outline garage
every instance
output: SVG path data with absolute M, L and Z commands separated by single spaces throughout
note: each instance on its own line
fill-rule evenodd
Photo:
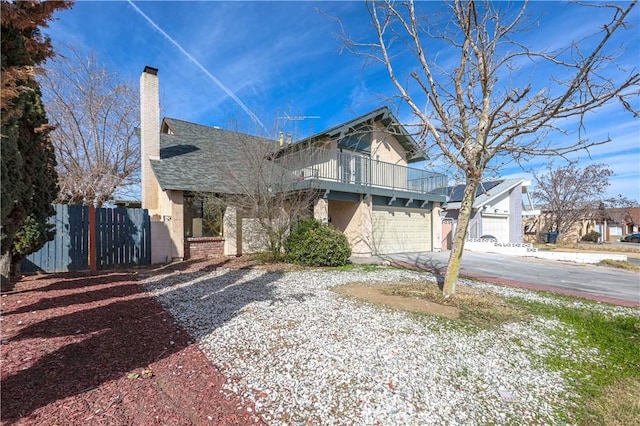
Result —
M 415 209 L 393 207 L 373 206 L 373 250 L 375 254 L 384 254 L 418 252 L 428 251 L 432 251 L 431 232 L 431 210 Z
M 509 242 L 509 225 L 507 217 L 491 217 L 483 216 L 482 221 L 482 235 L 491 235 L 495 237 L 499 242 Z

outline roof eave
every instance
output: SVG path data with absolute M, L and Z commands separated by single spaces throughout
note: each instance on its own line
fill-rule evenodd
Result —
M 282 148 L 275 154 L 277 156 L 293 148 L 311 144 L 326 139 L 338 139 L 347 134 L 351 128 L 367 121 L 381 122 L 386 126 L 391 126 L 395 130 L 393 134 L 407 153 L 414 153 L 411 157 L 406 159 L 408 163 L 413 163 L 430 159 L 424 151 L 410 134 L 405 129 L 399 122 L 388 107 L 385 106 L 358 117 L 350 121 L 340 124 L 329 129 L 308 137 L 288 146 Z
M 526 180 L 524 179 L 520 179 L 518 180 L 514 180 L 514 182 L 510 183 L 509 186 L 502 189 L 498 192 L 486 198 L 487 199 L 474 202 L 474 208 L 480 208 L 494 200 L 500 196 L 520 185 Z M 492 191 L 496 189 L 497 188 L 492 188 Z

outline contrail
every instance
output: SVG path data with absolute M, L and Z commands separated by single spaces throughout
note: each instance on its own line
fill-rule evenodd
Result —
M 261 126 L 264 131 L 267 132 L 265 125 L 261 121 L 249 108 L 246 104 L 245 104 L 225 85 L 217 78 L 213 75 L 197 60 L 190 54 L 176 41 L 163 30 L 150 18 L 134 4 L 132 0 L 126 0 L 134 9 L 140 15 L 156 30 L 160 33 L 177 48 L 193 63 L 199 68 L 230 97 L 241 107 L 252 120 Z

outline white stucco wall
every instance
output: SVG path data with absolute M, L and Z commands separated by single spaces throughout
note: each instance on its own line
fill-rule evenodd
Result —
M 224 251 L 224 256 L 238 256 L 242 254 L 242 237 L 238 230 L 241 230 L 236 207 L 231 206 L 227 206 L 223 218 Z
M 352 250 L 352 255 L 363 257 L 370 256 L 372 253 L 371 243 L 372 237 L 372 208 L 370 199 L 362 197 L 359 202 L 350 202 L 334 200 L 329 200 L 329 215 L 332 226 L 344 233 L 348 240 Z
M 490 213 L 509 214 L 510 210 L 509 193 L 505 193 L 498 198 L 494 200 L 485 205 L 487 206 L 486 210 L 483 205 L 483 210 Z
M 151 253 L 152 263 L 162 263 L 184 257 L 184 224 L 183 195 L 182 191 L 162 191 L 150 164 L 151 159 L 156 160 L 160 158 L 159 105 L 159 80 L 153 70 L 145 69 L 140 78 L 141 148 L 141 171 L 142 207 L 148 209 L 151 221 Z
M 154 258 L 154 248 L 158 253 L 163 252 L 158 258 L 166 255 L 164 252 L 168 246 L 170 250 L 169 256 L 169 260 L 184 258 L 184 206 L 183 191 L 162 191 L 158 194 L 159 208 L 157 212 L 152 216 L 152 222 L 158 222 L 162 223 L 166 231 L 159 232 L 156 234 L 152 233 L 152 258 Z M 168 238 L 168 242 L 164 240 Z
M 383 131 L 383 130 L 379 128 L 373 131 L 372 136 L 371 155 L 372 159 L 405 166 L 407 165 L 404 149 L 394 136 Z
M 157 213 L 158 207 L 159 185 L 151 168 L 150 159 L 160 159 L 160 147 L 159 122 L 160 118 L 159 105 L 159 80 L 157 75 L 149 72 L 142 72 L 140 79 L 140 111 L 141 159 L 141 184 L 142 208 L 148 209 L 151 215 Z
M 432 226 L 432 249 L 434 252 L 438 252 L 442 250 L 442 242 L 443 238 L 442 231 L 441 208 L 440 203 L 434 202 L 433 207 L 431 214 Z

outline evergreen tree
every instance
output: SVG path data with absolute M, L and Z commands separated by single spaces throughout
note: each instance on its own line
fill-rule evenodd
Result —
M 38 249 L 53 236 L 46 222 L 52 211 L 51 203 L 57 196 L 57 178 L 53 148 L 48 134 L 51 130 L 41 100 L 41 93 L 35 78 L 35 67 L 53 55 L 50 39 L 42 35 L 40 28 L 46 26 L 55 10 L 69 8 L 70 2 L 46 2 L 30 1 L 10 2 L 3 0 L 1 6 L 1 50 L 2 94 L 0 98 L 1 132 L 1 202 L 0 271 L 2 275 L 2 290 L 11 290 L 10 274 L 12 264 L 19 262 L 22 257 Z

